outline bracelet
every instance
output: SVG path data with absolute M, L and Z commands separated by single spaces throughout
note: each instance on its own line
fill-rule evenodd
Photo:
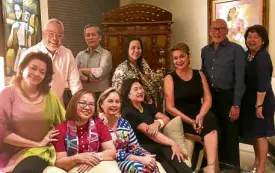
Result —
M 263 105 L 263 104 L 259 105 L 255 105 L 256 110 L 257 109 L 264 106 Z
M 94 153 L 97 158 L 101 161 L 103 160 L 103 157 L 101 152 L 97 153 Z
M 160 123 L 160 127 L 158 128 L 163 128 L 165 124 L 164 125 L 164 121 L 160 119 L 155 120 L 153 121 L 158 121 Z

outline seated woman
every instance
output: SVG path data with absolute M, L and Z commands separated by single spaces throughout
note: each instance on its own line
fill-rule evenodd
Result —
M 95 106 L 95 101 L 94 96 L 92 92 L 85 89 L 82 89 L 73 95 L 70 101 L 66 110 L 66 121 L 56 127 L 59 131 L 57 138 L 57 140 L 54 144 L 57 154 L 56 166 L 63 169 L 67 171 L 72 169 L 72 168 L 76 167 L 77 172 L 83 172 L 91 170 L 92 171 L 95 166 L 100 164 L 102 166 L 108 167 L 108 163 L 107 165 L 100 161 L 115 160 L 116 150 L 107 126 L 94 114 Z M 117 168 L 117 171 L 120 172 L 118 167 L 116 166 L 114 167 L 110 167 L 110 169 Z M 116 172 L 116 170 L 112 170 L 108 172 Z M 110 164 L 117 164 L 115 163 L 109 163 Z
M 181 172 L 190 173 L 193 171 L 184 163 L 184 159 L 179 147 L 174 141 L 162 134 L 159 130 L 167 124 L 169 120 L 169 118 L 163 114 L 157 111 L 152 105 L 144 103 L 144 89 L 140 81 L 134 78 L 125 80 L 122 86 L 121 93 L 122 91 L 123 111 L 122 115 L 128 120 L 132 127 L 142 147 L 151 153 L 156 155 L 156 160 L 160 162 L 166 172 L 171 173 L 179 173 Z
M 171 49 L 173 60 L 176 70 L 170 74 L 165 77 L 164 82 L 164 91 L 165 97 L 166 111 L 172 116 L 170 117 L 180 116 L 183 122 L 184 130 L 185 134 L 191 134 L 188 136 L 194 137 L 194 139 L 203 143 L 205 148 L 207 159 L 208 166 L 217 162 L 217 153 L 218 155 L 217 146 L 218 144 L 217 121 L 214 116 L 209 110 L 211 106 L 212 100 L 209 88 L 205 77 L 203 73 L 197 70 L 194 70 L 189 67 L 190 61 L 190 54 L 189 47 L 183 43 L 179 43 Z
M 136 137 L 128 121 L 120 117 L 121 101 L 119 91 L 113 88 L 109 88 L 102 93 L 99 98 L 97 104 L 99 114 L 100 114 L 106 118 L 110 133 L 115 144 L 117 151 L 117 155 L 116 155 L 119 168 L 120 168 L 121 172 L 126 173 L 134 172 L 135 173 L 149 173 L 153 172 L 155 173 L 159 171 L 156 165 L 155 155 L 152 155 L 147 151 L 140 147 Z
M 0 93 L 0 172 L 12 172 L 16 173 L 37 172 L 42 172 L 49 165 L 53 165 L 55 161 L 55 155 L 54 148 L 50 143 L 55 140 L 54 137 L 58 134 L 57 130 L 51 129 L 55 126 L 61 123 L 65 118 L 65 111 L 55 94 L 50 89 L 50 83 L 52 79 L 53 69 L 51 58 L 40 52 L 28 54 L 21 63 L 18 68 L 17 74 L 11 79 L 11 84 L 3 89 Z

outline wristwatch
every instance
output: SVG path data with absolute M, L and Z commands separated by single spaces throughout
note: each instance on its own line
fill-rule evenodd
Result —
M 261 107 L 263 107 L 262 103 L 261 105 L 255 105 L 256 110 L 257 109 Z

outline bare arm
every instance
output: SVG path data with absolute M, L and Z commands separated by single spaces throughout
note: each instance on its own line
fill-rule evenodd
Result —
M 114 145 L 113 141 L 108 141 L 103 143 L 102 142 L 101 147 L 103 151 L 101 153 L 102 155 L 102 159 L 105 160 L 114 160 L 116 157 L 116 149 Z
M 175 107 L 174 98 L 174 85 L 173 80 L 171 75 L 167 75 L 164 80 L 164 89 L 165 103 L 166 111 L 172 115 L 176 117 L 176 116 L 180 116 L 183 121 L 191 125 L 193 125 L 194 121 L 186 115 L 184 114 Z
M 143 133 L 148 137 L 154 141 L 160 144 L 162 144 L 168 146 L 172 146 L 176 144 L 173 140 L 167 137 L 160 132 L 154 137 L 148 134 L 146 128 L 147 130 L 148 126 L 146 123 L 142 123 L 136 128 Z
M 49 131 L 42 140 L 38 142 L 27 139 L 20 136 L 14 133 L 12 133 L 8 135 L 4 138 L 4 142 L 10 145 L 18 147 L 27 148 L 42 147 L 47 145 L 51 142 L 57 141 L 58 140 L 54 138 L 59 134 L 59 131 L 55 129 L 53 129 Z
M 212 99 L 208 84 L 205 76 L 201 71 L 200 73 L 202 81 L 204 95 L 203 96 L 203 101 L 202 106 L 200 110 L 200 113 L 199 114 L 203 116 L 206 115 L 210 108 L 211 108 L 212 104 Z
M 164 126 L 167 125 L 170 120 L 169 117 L 168 117 L 160 112 L 159 112 L 155 115 L 155 119 L 159 120 L 157 119 L 159 119 L 163 121 L 164 122 Z

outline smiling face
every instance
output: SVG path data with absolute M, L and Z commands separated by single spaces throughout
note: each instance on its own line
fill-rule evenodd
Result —
M 114 116 L 118 115 L 120 112 L 121 106 L 121 102 L 119 94 L 116 92 L 111 92 L 107 97 L 102 103 L 101 107 L 103 111 L 103 112 L 105 115 Z
M 99 45 L 101 40 L 101 36 L 98 33 L 98 31 L 96 27 L 88 27 L 90 28 L 86 28 L 85 33 L 85 39 L 87 46 L 93 50 L 97 48 Z
M 141 45 L 139 41 L 137 40 L 132 40 L 129 45 L 128 52 L 128 56 L 130 61 L 135 62 L 140 58 L 142 51 Z
M 173 61 L 176 69 L 183 70 L 188 68 L 189 66 L 189 61 L 190 63 L 189 56 L 190 55 L 186 55 L 188 54 L 180 50 L 176 50 L 172 52 Z
M 43 80 L 45 76 L 47 67 L 46 63 L 38 59 L 32 59 L 27 66 L 23 69 L 22 73 L 22 77 L 25 83 L 29 85 L 29 86 L 33 86 L 38 87 L 38 86 Z
M 95 107 L 95 101 L 93 95 L 91 93 L 87 93 L 83 95 L 79 100 L 77 104 L 77 120 L 80 121 L 84 122 L 89 120 L 89 118 L 93 116 Z
M 228 33 L 227 25 L 225 21 L 220 19 L 218 19 L 212 23 L 210 29 L 210 36 L 215 44 L 220 44 L 224 39 L 225 41 L 226 36 Z
M 246 40 L 246 44 L 248 49 L 252 52 L 257 52 L 263 45 L 263 41 L 260 35 L 256 32 L 248 32 L 248 34 Z
M 134 102 L 142 102 L 144 101 L 144 97 L 145 95 L 143 86 L 138 82 L 134 82 L 132 85 L 128 96 L 131 101 Z
M 43 42 L 47 49 L 52 53 L 54 53 L 60 46 L 62 42 L 62 40 L 64 36 L 64 31 L 63 27 L 59 23 L 53 22 L 49 23 L 48 23 L 45 29 L 44 31 L 43 29 Z

